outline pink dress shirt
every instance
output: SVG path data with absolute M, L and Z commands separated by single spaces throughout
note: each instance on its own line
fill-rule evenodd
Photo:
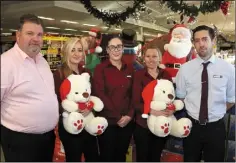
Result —
M 59 114 L 58 103 L 57 98 L 55 92 L 53 76 L 51 71 L 47 62 L 44 58 L 40 52 L 36 57 L 36 62 L 26 54 L 22 51 L 16 43 L 14 47 L 1 55 L 1 124 L 6 127 L 14 131 L 26 133 L 32 133 L 39 134 L 44 133 L 50 131 L 54 129 L 58 122 Z

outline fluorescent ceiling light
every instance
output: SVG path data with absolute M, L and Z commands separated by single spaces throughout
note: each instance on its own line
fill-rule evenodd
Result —
M 121 31 L 122 29 L 115 28 L 115 30 Z
M 8 29 L 11 31 L 18 31 L 15 29 Z
M 55 20 L 55 19 L 47 17 L 39 16 L 38 17 L 38 18 L 48 20 Z
M 9 35 L 12 35 L 12 33 L 1 33 L 1 35 L 7 35 L 5 36 Z
M 60 22 L 62 22 L 72 24 L 80 24 L 78 22 L 66 20 L 60 20 Z
M 231 24 L 234 24 L 234 22 L 231 22 Z
M 155 35 L 149 34 L 147 33 L 145 33 L 142 35 L 149 36 L 155 37 Z
M 80 31 L 85 33 L 90 31 L 82 31 Z
M 65 28 L 67 29 L 64 30 L 71 31 L 76 31 L 78 30 L 72 29 Z
M 44 28 L 51 29 L 59 29 L 61 28 L 55 27 L 46 27 Z
M 60 33 L 50 32 L 46 32 L 49 34 L 53 34 L 58 35 Z
M 89 24 L 84 24 L 82 25 L 89 26 L 95 26 L 97 25 Z
M 107 29 L 109 27 L 102 27 L 103 29 Z

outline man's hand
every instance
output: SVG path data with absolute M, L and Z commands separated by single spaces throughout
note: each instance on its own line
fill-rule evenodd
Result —
M 117 122 L 118 126 L 122 127 L 122 128 L 126 126 L 131 120 L 131 117 L 126 115 L 124 116 L 122 116 L 121 119 Z
M 80 110 L 79 113 L 81 113 L 85 118 L 91 111 L 92 110 L 85 109 L 84 110 Z

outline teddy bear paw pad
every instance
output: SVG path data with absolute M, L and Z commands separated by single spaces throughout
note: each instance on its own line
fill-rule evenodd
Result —
M 78 121 L 74 122 L 74 126 L 77 127 L 77 131 L 78 130 L 82 129 L 83 125 L 83 120 L 82 119 L 80 120 L 76 120 Z
M 98 129 L 96 133 L 97 135 L 101 135 L 104 131 L 104 126 L 102 126 L 98 125 L 97 129 Z
M 190 132 L 190 128 L 191 127 L 187 126 L 182 127 L 184 128 L 184 132 L 183 136 L 188 136 Z
M 169 131 L 169 123 L 165 123 L 162 127 L 161 125 L 161 128 L 164 132 L 166 135 Z

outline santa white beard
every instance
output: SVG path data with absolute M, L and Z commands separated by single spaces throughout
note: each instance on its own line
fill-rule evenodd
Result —
M 192 47 L 192 43 L 190 42 L 170 42 L 170 44 L 168 44 L 166 48 L 167 48 L 167 50 L 173 57 L 180 58 L 186 57 L 189 53 Z

